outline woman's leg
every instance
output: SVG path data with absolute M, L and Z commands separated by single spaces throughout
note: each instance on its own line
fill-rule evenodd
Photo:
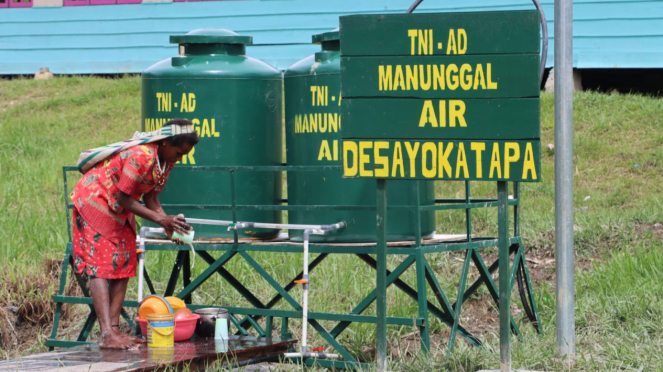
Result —
M 123 302 L 125 297 L 127 285 L 129 278 L 124 278 L 120 279 L 111 279 L 109 282 L 110 310 L 110 319 L 113 325 L 119 325 L 119 320 Z
M 113 247 L 111 243 L 106 241 L 102 236 L 89 227 L 76 208 L 73 208 L 73 253 L 76 273 L 86 273 L 90 278 L 90 290 L 94 308 L 101 330 L 101 337 L 99 341 L 100 348 L 126 349 L 134 345 L 133 340 L 129 340 L 116 336 L 113 330 L 111 320 L 110 315 L 109 284 L 108 279 L 99 277 L 100 276 L 107 277 L 104 258 L 107 254 L 107 249 Z
M 75 207 L 73 213 L 73 237 L 74 245 L 73 250 L 75 261 L 76 273 L 86 273 L 90 278 L 90 289 L 94 307 L 100 325 L 102 336 L 99 343 L 101 348 L 125 349 L 143 341 L 120 332 L 118 327 L 112 327 L 119 324 L 119 318 L 125 296 L 128 280 L 127 273 L 135 275 L 135 234 L 131 226 L 126 225 L 123 231 L 123 237 L 120 244 L 113 243 L 89 226 Z
M 121 279 L 111 279 L 109 287 L 110 305 L 110 319 L 112 323 L 111 326 L 115 325 L 119 325 L 120 316 L 129 278 L 123 278 Z M 135 343 L 146 343 L 146 340 L 140 339 L 121 332 L 118 327 L 113 327 L 113 332 Z
M 100 348 L 119 349 L 126 349 L 135 346 L 133 342 L 113 332 L 111 325 L 111 312 L 109 296 L 109 289 L 108 280 L 103 278 L 90 278 L 90 290 L 94 307 L 101 330 L 101 337 L 99 343 Z

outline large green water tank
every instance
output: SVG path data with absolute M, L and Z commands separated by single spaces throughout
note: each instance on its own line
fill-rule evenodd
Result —
M 292 165 L 341 165 L 341 130 L 340 107 L 342 101 L 340 95 L 340 44 L 338 30 L 313 36 L 313 42 L 322 44 L 322 50 L 290 66 L 285 73 L 285 103 L 287 164 Z M 376 205 L 376 179 L 343 179 L 340 171 L 288 172 L 288 199 L 290 205 Z M 306 224 L 325 224 L 345 221 L 348 225 L 343 231 L 323 237 L 312 235 L 311 241 L 342 242 L 364 242 L 376 240 L 376 213 L 371 211 L 292 211 L 288 213 L 289 223 Z M 413 239 L 415 232 L 413 213 L 401 210 L 391 211 L 388 217 L 387 231 L 389 240 Z M 388 205 L 415 205 L 417 196 L 412 190 L 413 181 L 388 181 Z M 435 211 L 428 211 L 421 214 L 422 237 L 433 235 L 435 228 Z M 420 197 L 422 205 L 434 204 L 434 183 L 430 181 L 420 181 Z M 302 231 L 289 231 L 292 238 L 301 239 Z
M 179 56 L 165 59 L 147 68 L 142 74 L 142 130 L 152 131 L 161 127 L 168 119 L 181 118 L 192 120 L 200 138 L 199 145 L 176 167 L 199 166 L 253 166 L 280 165 L 282 161 L 282 75 L 280 71 L 259 60 L 245 55 L 245 45 L 252 43 L 252 37 L 239 35 L 234 32 L 222 29 L 199 29 L 180 36 L 171 36 L 170 42 L 179 45 Z M 230 173 L 214 171 L 180 171 L 174 169 L 159 200 L 164 204 L 231 205 Z M 282 195 L 281 172 L 247 172 L 237 171 L 234 176 L 237 205 L 273 205 L 281 203 Z M 242 210 L 236 214 L 239 221 L 281 223 L 281 211 Z M 232 220 L 232 213 L 227 210 L 166 209 L 167 214 L 184 213 L 187 217 Z M 196 238 L 225 238 L 233 236 L 222 227 L 196 225 Z M 243 237 L 267 238 L 278 234 L 278 230 L 254 229 L 240 232 Z

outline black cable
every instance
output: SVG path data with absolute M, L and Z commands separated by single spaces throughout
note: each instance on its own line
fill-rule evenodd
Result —
M 548 43 L 548 35 L 547 22 L 545 14 L 539 0 L 532 0 L 536 8 L 539 12 L 540 16 L 542 32 L 542 52 L 540 66 L 540 84 L 543 84 L 543 79 L 547 57 Z M 415 0 L 415 2 L 407 9 L 406 13 L 411 13 L 420 5 L 423 0 Z
M 412 13 L 418 6 L 423 0 L 415 0 L 415 2 L 407 9 L 406 13 Z
M 517 282 L 520 296 L 526 315 L 533 324 L 538 333 L 540 331 L 536 315 L 533 310 L 533 303 L 529 286 L 523 279 L 525 267 L 524 266 L 524 258 L 522 258 L 518 264 L 519 266 L 516 272 L 517 276 Z M 540 85 L 543 81 L 543 77 L 547 58 L 548 42 L 548 36 L 547 21 L 542 6 L 538 0 L 532 0 L 540 15 L 542 32 L 542 52 L 540 66 Z M 412 13 L 423 0 L 417 0 L 407 9 L 406 13 Z
M 548 40 L 548 36 L 547 21 L 542 7 L 539 0 L 532 0 L 540 15 L 542 32 L 542 51 L 540 67 L 540 84 L 544 83 L 543 82 L 543 77 L 545 69 L 546 59 L 547 61 Z
M 536 315 L 533 310 L 534 306 L 533 305 L 530 289 L 527 281 L 523 280 L 525 274 L 524 259 L 524 255 L 518 264 L 518 268 L 516 272 L 518 289 L 523 308 L 527 316 L 534 326 L 537 332 L 540 333 L 539 325 L 537 319 Z
M 517 276 L 517 283 L 522 304 L 527 316 L 534 326 L 537 332 L 541 333 L 536 315 L 533 310 L 533 300 L 531 296 L 531 289 L 526 281 L 522 280 L 525 274 L 524 257 L 519 261 L 519 266 L 516 272 Z M 546 16 L 539 0 L 532 0 L 536 8 L 539 12 L 541 22 L 542 36 L 542 51 L 540 65 L 540 84 L 543 84 L 543 79 L 547 57 L 548 43 L 548 32 Z

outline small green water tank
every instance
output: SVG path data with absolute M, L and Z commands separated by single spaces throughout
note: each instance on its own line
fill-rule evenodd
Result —
M 284 83 L 285 89 L 286 146 L 288 165 L 341 165 L 341 140 L 340 53 L 339 32 L 337 30 L 313 36 L 313 43 L 322 44 L 322 50 L 292 65 L 286 70 Z M 346 205 L 359 206 L 376 204 L 376 179 L 343 179 L 341 171 L 296 171 L 288 173 L 288 200 L 290 205 Z M 348 224 L 343 231 L 325 236 L 311 235 L 311 241 L 340 242 L 367 242 L 376 240 L 376 213 L 372 211 L 289 211 L 288 216 L 289 223 L 304 224 L 326 224 L 344 221 Z M 416 229 L 412 212 L 393 210 L 389 213 L 387 229 L 388 241 L 413 239 Z M 413 181 L 390 181 L 388 183 L 388 205 L 416 205 L 416 194 L 412 191 Z M 420 181 L 420 198 L 422 206 L 434 204 L 434 183 L 430 181 Z M 422 237 L 431 236 L 435 230 L 435 211 L 428 211 L 421 214 Z M 301 239 L 302 231 L 290 231 L 291 238 Z
M 171 36 L 170 42 L 179 45 L 179 56 L 165 59 L 147 68 L 142 74 L 142 131 L 158 130 L 168 119 L 181 118 L 192 120 L 200 138 L 199 145 L 176 167 L 203 166 L 255 166 L 278 165 L 282 164 L 282 75 L 279 70 L 259 60 L 245 55 L 245 45 L 252 43 L 252 37 L 239 35 L 225 29 L 199 29 L 180 36 Z M 215 171 L 180 171 L 174 169 L 160 197 L 161 204 L 231 205 L 230 173 Z M 279 205 L 282 198 L 281 172 L 248 172 L 237 171 L 234 176 L 237 205 Z M 194 218 L 232 220 L 232 211 L 165 208 L 167 214 L 181 213 Z M 242 210 L 236 214 L 239 221 L 281 223 L 281 211 Z M 233 236 L 222 227 L 195 225 L 196 238 L 228 238 Z M 277 235 L 279 231 L 270 229 L 256 229 L 239 233 L 242 237 L 267 238 Z

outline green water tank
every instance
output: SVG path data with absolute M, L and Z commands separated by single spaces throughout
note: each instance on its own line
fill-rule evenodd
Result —
M 337 30 L 313 36 L 313 43 L 322 44 L 322 50 L 290 66 L 284 73 L 287 165 L 341 165 L 341 144 L 340 49 L 339 32 Z M 376 179 L 343 179 L 341 171 L 300 171 L 288 173 L 288 199 L 290 205 L 329 205 L 376 206 Z M 325 236 L 311 235 L 311 241 L 340 242 L 367 242 L 376 240 L 376 213 L 372 211 L 338 211 L 288 211 L 289 223 L 304 224 L 327 224 L 345 220 L 347 226 L 343 231 Z M 392 211 L 388 217 L 387 231 L 389 240 L 413 239 L 416 229 L 412 212 Z M 415 205 L 417 196 L 412 190 L 413 181 L 388 181 L 388 205 Z M 428 211 L 421 214 L 422 237 L 431 236 L 435 230 L 435 211 Z M 420 198 L 422 205 L 434 204 L 434 183 L 430 181 L 420 181 Z M 301 240 L 302 231 L 290 231 L 290 237 Z
M 199 145 L 176 167 L 203 166 L 255 166 L 278 165 L 282 164 L 282 75 L 279 70 L 259 60 L 245 55 L 245 45 L 252 44 L 252 37 L 221 29 L 198 29 L 183 35 L 170 37 L 170 42 L 179 45 L 179 56 L 165 59 L 147 68 L 142 74 L 142 131 L 158 130 L 168 119 L 183 118 L 191 120 L 200 138 Z M 230 173 L 217 171 L 185 171 L 174 169 L 159 200 L 164 204 L 231 205 Z M 237 205 L 279 205 L 282 198 L 282 177 L 280 172 L 237 171 L 234 176 Z M 282 213 L 277 211 L 240 210 L 237 214 L 238 221 L 280 223 Z M 211 219 L 233 220 L 230 210 L 165 209 L 167 214 L 183 213 L 189 217 Z M 196 225 L 196 238 L 227 238 L 233 235 L 222 227 Z M 270 229 L 256 229 L 239 233 L 242 237 L 267 238 L 277 235 L 279 231 Z

